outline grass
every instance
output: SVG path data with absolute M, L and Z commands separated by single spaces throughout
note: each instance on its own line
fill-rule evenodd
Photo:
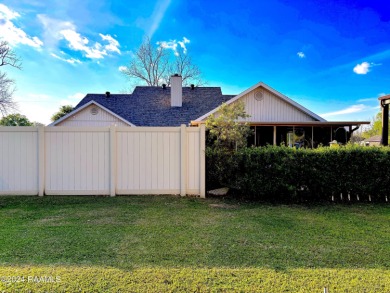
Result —
M 304 206 L 264 205 L 253 203 L 241 203 L 229 200 L 168 197 L 164 196 L 100 197 L 0 197 L 0 277 L 25 276 L 24 283 L 8 277 L 0 283 L 0 290 L 12 291 L 25 290 L 35 292 L 47 291 L 116 292 L 139 291 L 200 291 L 315 292 L 329 286 L 335 292 L 390 292 L 390 205 L 334 205 Z M 61 282 L 28 282 L 28 276 L 49 276 L 60 276 Z

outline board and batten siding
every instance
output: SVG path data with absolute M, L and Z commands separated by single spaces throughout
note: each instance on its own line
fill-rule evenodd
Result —
M 243 101 L 245 104 L 245 111 L 250 117 L 240 120 L 250 122 L 308 122 L 315 121 L 315 119 L 309 115 L 298 108 L 282 99 L 273 93 L 269 91 L 262 87 L 260 87 L 242 96 L 238 101 Z M 255 92 L 261 91 L 263 95 L 263 99 L 259 101 L 255 99 Z M 218 116 L 218 113 L 215 114 Z
M 57 124 L 56 126 L 73 127 L 78 127 L 90 126 L 103 127 L 112 125 L 121 126 L 130 126 L 124 122 L 107 111 L 93 104 L 92 104 L 87 107 Z
M 137 194 L 196 194 L 205 197 L 205 130 L 204 125 L 198 128 L 182 127 L 45 127 L 0 127 L 0 194 L 79 195 L 87 194 L 96 195 Z

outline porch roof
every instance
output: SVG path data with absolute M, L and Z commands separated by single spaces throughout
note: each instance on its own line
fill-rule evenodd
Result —
M 317 127 L 325 127 L 336 126 L 340 127 L 349 126 L 356 126 L 365 124 L 366 125 L 372 123 L 369 121 L 322 121 L 288 122 L 272 122 L 266 121 L 268 122 L 250 122 L 249 124 L 252 126 L 301 126 L 312 127 L 310 126 Z M 199 125 L 205 123 L 205 121 L 191 121 L 191 125 Z

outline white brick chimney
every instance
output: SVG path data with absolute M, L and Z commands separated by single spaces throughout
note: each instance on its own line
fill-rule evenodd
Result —
M 178 74 L 176 74 L 171 76 L 171 107 L 182 107 L 182 77 Z

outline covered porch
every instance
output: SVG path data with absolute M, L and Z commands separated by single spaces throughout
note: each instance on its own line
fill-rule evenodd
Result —
M 250 124 L 253 131 L 253 136 L 248 138 L 248 146 L 260 146 L 273 145 L 278 146 L 283 145 L 300 148 L 302 147 L 309 148 L 315 148 L 320 145 L 325 146 L 329 146 L 330 142 L 337 141 L 337 143 L 345 144 L 349 141 L 354 131 L 356 131 L 362 124 L 370 124 L 370 121 L 348 122 L 327 122 L 314 121 L 310 122 L 256 122 L 258 123 L 251 122 Z

